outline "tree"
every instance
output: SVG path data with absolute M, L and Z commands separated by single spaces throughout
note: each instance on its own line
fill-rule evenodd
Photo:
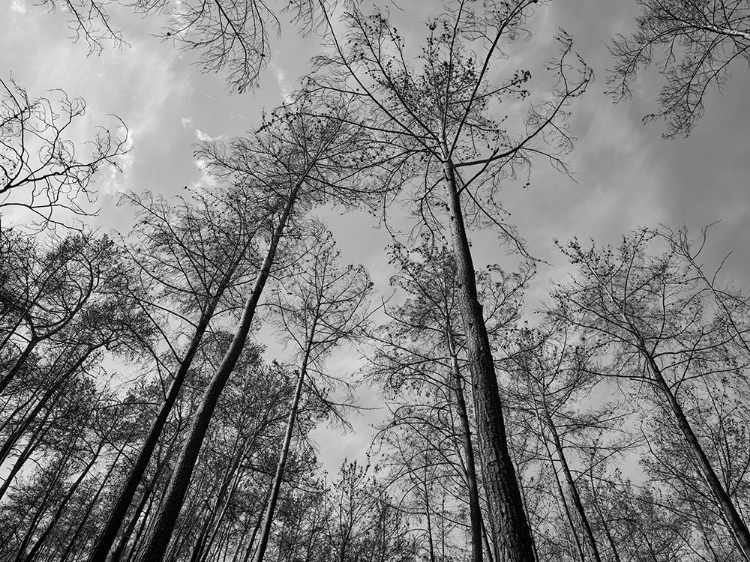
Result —
M 529 417 L 529 423 L 547 458 L 558 493 L 558 498 L 569 524 L 581 561 L 589 559 L 601 562 L 600 546 L 594 532 L 577 483 L 576 456 L 580 458 L 585 445 L 576 443 L 583 434 L 595 435 L 599 451 L 605 448 L 603 433 L 611 431 L 614 422 L 622 422 L 624 417 L 613 404 L 606 404 L 598 408 L 584 407 L 600 381 L 584 368 L 589 359 L 579 345 L 575 346 L 575 332 L 568 327 L 552 324 L 533 329 L 527 328 L 519 331 L 516 342 L 517 348 L 511 351 L 508 370 L 512 375 L 512 389 L 508 390 L 510 400 L 517 401 L 514 406 Z M 607 443 L 612 455 L 615 451 L 622 452 L 626 447 L 626 443 Z M 563 477 L 564 486 L 560 482 L 558 467 Z
M 392 285 L 404 291 L 408 299 L 398 306 L 385 307 L 390 321 L 371 336 L 376 349 L 371 357 L 370 374 L 381 382 L 385 395 L 398 401 L 387 426 L 382 429 L 380 438 L 388 442 L 393 450 L 394 479 L 420 477 L 428 454 L 433 461 L 431 481 L 456 489 L 450 492 L 454 502 L 463 503 L 468 497 L 472 560 L 482 561 L 483 538 L 481 505 L 474 442 L 475 426 L 468 403 L 472 402 L 471 388 L 466 380 L 465 338 L 463 334 L 457 295 L 459 281 L 452 253 L 449 248 L 424 243 L 410 252 L 399 244 L 394 244 L 392 261 L 399 270 L 391 279 Z M 478 289 L 489 333 L 501 332 L 514 322 L 519 312 L 521 294 L 533 270 L 527 268 L 520 274 L 507 275 L 495 265 L 477 273 Z M 424 506 L 429 521 L 429 505 Z
M 620 35 L 612 43 L 610 49 L 617 62 L 608 79 L 612 89 L 610 93 L 617 101 L 632 97 L 631 84 L 641 68 L 647 67 L 655 60 L 654 49 L 662 51 L 657 57 L 658 71 L 667 79 L 658 97 L 659 109 L 643 118 L 646 122 L 658 119 L 666 120 L 666 138 L 688 136 L 704 113 L 704 98 L 708 90 L 715 86 L 720 92 L 730 76 L 731 65 L 736 59 L 750 63 L 750 2 L 746 0 L 721 0 L 709 2 L 702 0 L 636 0 L 643 10 L 636 21 L 637 31 L 627 36 Z
M 206 147 L 203 154 L 209 158 L 209 167 L 219 177 L 231 179 L 235 187 L 265 206 L 265 224 L 269 230 L 264 259 L 242 309 L 241 315 L 234 335 L 214 376 L 206 387 L 198 410 L 195 415 L 167 491 L 140 559 L 145 562 L 162 560 L 183 502 L 200 449 L 218 400 L 241 353 L 250 331 L 254 316 L 269 277 L 276 263 L 278 249 L 296 222 L 308 209 L 321 202 L 347 202 L 347 193 L 336 191 L 337 183 L 342 176 L 348 180 L 355 174 L 338 165 L 336 160 L 343 153 L 352 151 L 358 144 L 357 129 L 346 126 L 344 107 L 330 108 L 336 118 L 314 120 L 306 117 L 302 111 L 307 101 L 304 95 L 297 100 L 297 105 L 280 108 L 270 123 L 262 125 L 251 138 L 235 140 L 231 154 L 227 154 L 225 147 L 216 144 Z
M 95 202 L 97 193 L 90 188 L 91 181 L 98 170 L 105 166 L 112 166 L 117 170 L 117 159 L 127 153 L 129 140 L 126 125 L 117 118 L 116 134 L 102 126 L 86 146 L 90 153 L 86 158 L 79 155 L 85 149 L 73 142 L 71 130 L 84 113 L 86 106 L 82 98 L 70 99 L 65 92 L 57 89 L 58 100 L 54 101 L 48 98 L 30 98 L 26 90 L 13 81 L 0 81 L 0 213 L 16 209 L 28 212 L 44 226 L 53 225 L 75 226 L 77 221 L 95 212 L 86 205 Z
M 338 255 L 331 235 L 323 225 L 315 224 L 306 235 L 312 247 L 302 254 L 304 260 L 296 265 L 300 271 L 293 272 L 286 282 L 283 278 L 275 288 L 269 302 L 276 313 L 283 337 L 293 343 L 299 366 L 295 371 L 297 382 L 289 413 L 288 421 L 270 494 L 254 562 L 262 562 L 265 554 L 294 429 L 304 387 L 313 392 L 318 399 L 325 399 L 320 394 L 320 383 L 331 383 L 331 377 L 325 373 L 324 360 L 341 342 L 356 340 L 363 332 L 368 314 L 367 301 L 373 287 L 366 272 L 361 266 L 340 268 L 336 262 Z
M 93 562 L 103 562 L 112 546 L 143 476 L 210 324 L 220 312 L 221 302 L 231 309 L 231 293 L 239 291 L 249 283 L 254 264 L 255 227 L 249 200 L 221 192 L 214 194 L 195 194 L 196 203 L 192 206 L 180 198 L 173 207 L 163 199 L 147 194 L 141 197 L 131 194 L 124 199 L 137 209 L 138 222 L 131 233 L 130 242 L 127 246 L 133 268 L 141 286 L 150 288 L 150 297 L 154 302 L 141 303 L 144 309 L 150 311 L 154 324 L 158 325 L 159 312 L 168 312 L 167 323 L 184 322 L 191 330 L 190 338 L 183 355 L 177 342 L 169 342 L 168 329 L 160 327 L 171 356 L 176 364 L 168 390 L 127 478 L 100 534 L 96 546 L 89 559 Z M 173 338 L 178 340 L 178 330 L 172 330 Z
M 522 245 L 513 228 L 504 222 L 504 214 L 497 199 L 499 184 L 527 166 L 533 154 L 543 154 L 562 167 L 560 155 L 572 146 L 565 126 L 566 108 L 571 99 L 583 93 L 592 75 L 585 65 L 570 67 L 571 39 L 561 36 L 562 54 L 551 66 L 560 82 L 550 98 L 533 104 L 517 130 L 509 130 L 502 121 L 491 118 L 488 111 L 509 98 L 530 96 L 524 85 L 530 78 L 529 71 L 516 71 L 504 80 L 491 78 L 490 65 L 504 55 L 500 45 L 526 33 L 526 18 L 536 7 L 535 0 L 512 2 L 484 2 L 481 6 L 467 1 L 451 2 L 442 15 L 428 22 L 428 38 L 420 54 L 412 59 L 402 37 L 383 12 L 366 15 L 353 5 L 344 13 L 345 36 L 336 36 L 329 17 L 328 51 L 316 59 L 316 71 L 307 86 L 325 99 L 344 99 L 349 107 L 358 110 L 358 124 L 372 133 L 372 151 L 365 154 L 373 188 L 386 194 L 380 205 L 385 207 L 396 198 L 408 206 L 424 230 L 438 238 L 447 235 L 451 241 L 458 276 L 458 298 L 472 378 L 480 444 L 495 527 L 500 529 L 504 556 L 513 561 L 533 561 L 531 537 L 506 440 L 505 427 L 494 362 L 479 298 L 468 232 L 470 225 L 495 226 L 500 234 Z M 357 166 L 358 160 L 349 158 L 346 163 Z
M 651 389 L 658 407 L 669 415 L 689 452 L 690 459 L 719 509 L 738 549 L 746 559 L 750 559 L 750 533 L 727 488 L 721 481 L 685 408 L 685 397 L 702 381 L 730 380 L 741 376 L 747 366 L 742 357 L 731 353 L 736 335 L 725 329 L 722 322 L 714 323 L 716 306 L 711 300 L 711 295 L 674 251 L 650 256 L 646 250 L 656 234 L 644 228 L 624 240 L 618 249 L 585 249 L 575 240 L 564 250 L 571 262 L 579 267 L 580 277 L 567 287 L 559 287 L 554 294 L 558 305 L 551 314 L 583 330 L 584 339 L 594 340 L 601 353 L 612 352 L 611 376 L 632 380 Z

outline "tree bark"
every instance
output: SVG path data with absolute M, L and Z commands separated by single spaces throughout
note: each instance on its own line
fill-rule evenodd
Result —
M 458 299 L 466 338 L 468 354 L 472 375 L 479 442 L 484 452 L 482 456 L 485 464 L 486 482 L 492 517 L 496 519 L 496 526 L 500 531 L 499 541 L 507 562 L 534 562 L 533 543 L 514 469 L 509 453 L 505 432 L 505 424 L 491 349 L 481 307 L 477 293 L 475 272 L 462 212 L 457 176 L 452 163 L 448 159 L 444 164 L 444 172 L 448 191 L 452 240 L 459 282 Z M 444 156 L 449 156 L 447 144 L 443 142 Z
M 560 502 L 562 505 L 573 537 L 575 542 L 576 548 L 580 562 L 585 562 L 585 556 L 582 547 L 566 498 L 555 467 L 553 458 L 546 439 L 542 436 L 550 465 L 554 475 L 554 478 L 557 490 L 560 497 Z
M 463 391 L 463 378 L 460 372 L 457 356 L 453 347 L 453 343 L 449 336 L 449 344 L 451 356 L 451 367 L 457 404 L 458 415 L 461 423 L 464 454 L 466 461 L 466 475 L 469 493 L 470 523 L 472 543 L 472 562 L 482 562 L 483 558 L 482 537 L 482 519 L 473 446 L 471 439 L 471 429 L 468 416 L 468 412 Z
M 550 432 L 557 455 L 560 461 L 567 486 L 580 520 L 589 549 L 595 562 L 601 562 L 601 559 L 597 543 L 584 508 L 565 456 L 562 444 L 553 421 L 549 413 L 545 410 L 546 424 Z

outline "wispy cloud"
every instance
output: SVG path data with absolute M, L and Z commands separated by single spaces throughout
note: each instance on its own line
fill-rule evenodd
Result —
M 283 97 L 284 102 L 288 101 L 292 92 L 292 87 L 287 78 L 285 71 L 274 62 L 270 62 L 269 68 L 272 72 L 277 82 L 280 91 Z
M 10 8 L 12 12 L 13 12 L 25 15 L 27 10 L 24 0 L 12 0 Z
M 215 140 L 214 137 L 213 137 L 206 133 L 196 128 L 195 130 L 195 134 L 198 140 L 202 142 L 207 142 Z

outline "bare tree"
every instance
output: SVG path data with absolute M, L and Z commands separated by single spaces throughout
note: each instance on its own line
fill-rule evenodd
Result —
M 632 97 L 631 84 L 640 69 L 648 66 L 656 59 L 659 72 L 665 77 L 666 83 L 661 90 L 658 101 L 661 108 L 645 117 L 644 122 L 663 118 L 666 122 L 665 137 L 688 136 L 697 122 L 704 115 L 704 97 L 712 86 L 721 91 L 730 76 L 733 61 L 750 63 L 750 2 L 746 0 L 721 0 L 709 2 L 702 0 L 636 0 L 643 10 L 636 21 L 637 31 L 628 36 L 620 35 L 612 43 L 610 49 L 617 62 L 609 77 L 612 97 L 617 101 Z M 654 50 L 662 51 L 655 56 Z
M 86 107 L 83 98 L 70 99 L 62 90 L 55 91 L 59 99 L 54 101 L 48 98 L 30 98 L 26 90 L 12 81 L 0 81 L 0 212 L 16 209 L 28 212 L 43 225 L 56 225 L 75 226 L 80 218 L 96 213 L 89 205 L 96 201 L 96 193 L 89 186 L 97 171 L 106 166 L 117 168 L 117 159 L 126 153 L 128 148 L 128 132 L 124 123 L 117 118 L 116 133 L 103 127 L 83 146 L 78 146 L 71 138 L 73 125 L 83 116 Z M 83 158 L 79 153 L 88 150 L 89 154 Z
M 367 316 L 367 299 L 373 288 L 366 271 L 361 267 L 350 266 L 342 268 L 336 264 L 338 253 L 330 233 L 320 224 L 315 224 L 306 237 L 313 246 L 304 255 L 304 260 L 285 282 L 282 278 L 268 302 L 276 312 L 283 337 L 293 343 L 299 364 L 296 387 L 289 414 L 286 431 L 282 445 L 255 556 L 253 562 L 262 562 L 265 554 L 298 412 L 304 387 L 322 399 L 320 385 L 330 386 L 337 383 L 326 371 L 323 361 L 342 342 L 355 340 L 364 333 Z
M 153 315 L 160 316 L 167 312 L 167 322 L 186 324 L 190 330 L 189 341 L 183 354 L 175 340 L 180 339 L 176 329 L 171 337 L 163 331 L 165 342 L 176 365 L 164 400 L 105 524 L 89 560 L 103 562 L 112 546 L 143 476 L 172 409 L 177 400 L 197 352 L 211 323 L 222 311 L 221 303 L 231 303 L 231 293 L 239 291 L 251 281 L 255 263 L 253 248 L 255 229 L 249 202 L 226 193 L 195 194 L 196 203 L 191 205 L 180 199 L 173 207 L 163 199 L 146 194 L 142 196 L 129 195 L 124 198 L 138 210 L 138 221 L 131 233 L 130 242 L 127 246 L 133 268 L 143 287 L 149 287 L 152 302 L 142 303 L 144 310 L 150 311 L 155 325 L 160 324 Z
M 637 382 L 652 390 L 658 407 L 668 414 L 689 452 L 690 460 L 715 502 L 739 551 L 746 559 L 750 559 L 750 533 L 728 489 L 721 480 L 707 453 L 707 445 L 702 441 L 685 409 L 687 398 L 699 382 L 735 378 L 747 368 L 747 361 L 731 352 L 736 335 L 725 329 L 722 322 L 715 324 L 716 304 L 711 302 L 711 294 L 673 250 L 660 255 L 648 255 L 647 250 L 656 233 L 643 228 L 624 240 L 618 249 L 585 249 L 575 240 L 564 250 L 572 262 L 580 267 L 580 277 L 567 287 L 560 287 L 555 292 L 557 307 L 551 312 L 562 320 L 584 330 L 585 337 L 594 339 L 597 346 L 614 354 L 610 375 Z
M 346 100 L 347 105 L 359 110 L 359 123 L 371 131 L 373 142 L 365 163 L 372 169 L 371 186 L 387 193 L 380 205 L 387 207 L 395 198 L 407 205 L 428 234 L 451 239 L 458 277 L 458 297 L 471 372 L 480 441 L 495 528 L 499 529 L 504 555 L 513 561 L 533 561 L 532 541 L 508 448 L 495 368 L 477 287 L 468 230 L 471 225 L 491 226 L 524 249 L 513 227 L 507 224 L 498 199 L 500 182 L 525 169 L 533 155 L 542 154 L 561 167 L 560 155 L 572 146 L 564 122 L 571 99 L 583 93 L 592 75 L 585 65 L 571 66 L 572 44 L 568 37 L 561 36 L 562 54 L 550 65 L 560 82 L 548 100 L 537 100 L 515 131 L 489 114 L 507 98 L 530 96 L 526 84 L 531 77 L 529 71 L 516 71 L 502 80 L 489 71 L 493 63 L 504 56 L 501 46 L 526 33 L 526 17 L 537 8 L 535 1 L 473 3 L 463 0 L 449 3 L 444 12 L 427 23 L 428 38 L 420 53 L 412 57 L 401 35 L 381 10 L 368 15 L 353 6 L 344 13 L 345 33 L 337 37 L 330 19 L 327 51 L 316 59 L 316 72 L 308 86 L 323 97 Z M 350 165 L 359 165 L 358 159 L 348 159 Z
M 350 192 L 337 190 L 338 181 L 348 180 L 357 173 L 336 164 L 341 154 L 353 151 L 360 141 L 357 128 L 346 125 L 346 108 L 340 106 L 327 108 L 332 114 L 326 119 L 312 119 L 304 115 L 307 98 L 303 94 L 293 105 L 285 106 L 275 113 L 272 122 L 263 125 L 249 138 L 236 140 L 229 155 L 224 147 L 216 144 L 206 148 L 204 155 L 209 159 L 209 166 L 218 177 L 230 179 L 236 188 L 244 191 L 267 211 L 264 224 L 269 230 L 264 258 L 252 288 L 246 298 L 235 333 L 215 374 L 206 387 L 163 501 L 148 539 L 139 559 L 143 561 L 159 561 L 163 559 L 187 490 L 201 446 L 216 405 L 247 340 L 256 310 L 272 270 L 276 266 L 277 252 L 289 235 L 294 236 L 296 221 L 312 207 L 322 202 L 351 202 Z

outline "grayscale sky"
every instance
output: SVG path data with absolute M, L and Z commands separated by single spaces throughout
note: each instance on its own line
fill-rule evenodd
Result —
M 607 67 L 613 65 L 606 47 L 612 36 L 633 30 L 637 7 L 635 0 L 553 0 L 528 22 L 533 38 L 513 44 L 504 65 L 533 69 L 532 83 L 546 83 L 541 65 L 557 54 L 552 36 L 562 27 L 574 38 L 574 48 L 593 69 L 596 78 L 586 94 L 575 103 L 570 124 L 577 143 L 568 160 L 576 181 L 536 161 L 530 188 L 508 183 L 502 197 L 531 254 L 550 263 L 541 266 L 529 300 L 531 306 L 543 296 L 552 279 L 565 279 L 565 260 L 553 246 L 553 239 L 593 238 L 600 243 L 617 243 L 620 236 L 642 225 L 687 225 L 696 235 L 705 224 L 722 221 L 711 229 L 709 258 L 716 262 L 732 251 L 726 271 L 741 286 L 750 287 L 750 69 L 738 63 L 722 95 L 712 89 L 706 99 L 706 116 L 688 139 L 663 140 L 663 123 L 642 124 L 640 119 L 654 107 L 662 78 L 654 72 L 643 72 L 634 89 L 634 99 L 615 105 L 605 96 Z M 273 41 L 271 62 L 257 91 L 232 96 L 227 93 L 221 75 L 200 75 L 191 53 L 183 53 L 153 36 L 160 28 L 160 20 L 113 12 L 113 26 L 123 28 L 128 45 L 89 56 L 85 42 L 71 43 L 65 11 L 50 13 L 33 0 L 1 0 L 0 11 L 0 79 L 13 78 L 35 98 L 56 87 L 87 100 L 86 118 L 77 132 L 83 140 L 99 124 L 113 124 L 112 113 L 128 124 L 133 146 L 123 161 L 123 174 L 105 172 L 98 181 L 100 214 L 97 224 L 103 231 L 129 229 L 128 210 L 114 207 L 119 191 L 148 189 L 169 195 L 179 193 L 183 186 L 205 185 L 206 179 L 192 155 L 194 143 L 207 138 L 232 138 L 258 124 L 263 107 L 270 110 L 292 91 L 318 46 L 315 37 L 299 38 L 292 27 L 285 27 L 282 37 Z M 389 269 L 383 249 L 389 238 L 366 215 L 323 212 L 342 249 L 342 259 L 367 265 L 379 291 L 388 290 Z M 418 46 L 428 30 L 420 20 L 439 3 L 425 0 L 401 0 L 389 9 L 408 44 Z M 497 263 L 510 267 L 513 262 L 489 232 L 473 237 L 478 264 Z M 359 435 L 336 441 L 337 456 L 354 455 L 368 445 Z M 342 370 L 355 363 L 350 353 L 335 361 Z M 368 415 L 355 420 L 355 427 L 366 428 Z M 321 443 L 321 453 L 331 452 L 333 444 Z

